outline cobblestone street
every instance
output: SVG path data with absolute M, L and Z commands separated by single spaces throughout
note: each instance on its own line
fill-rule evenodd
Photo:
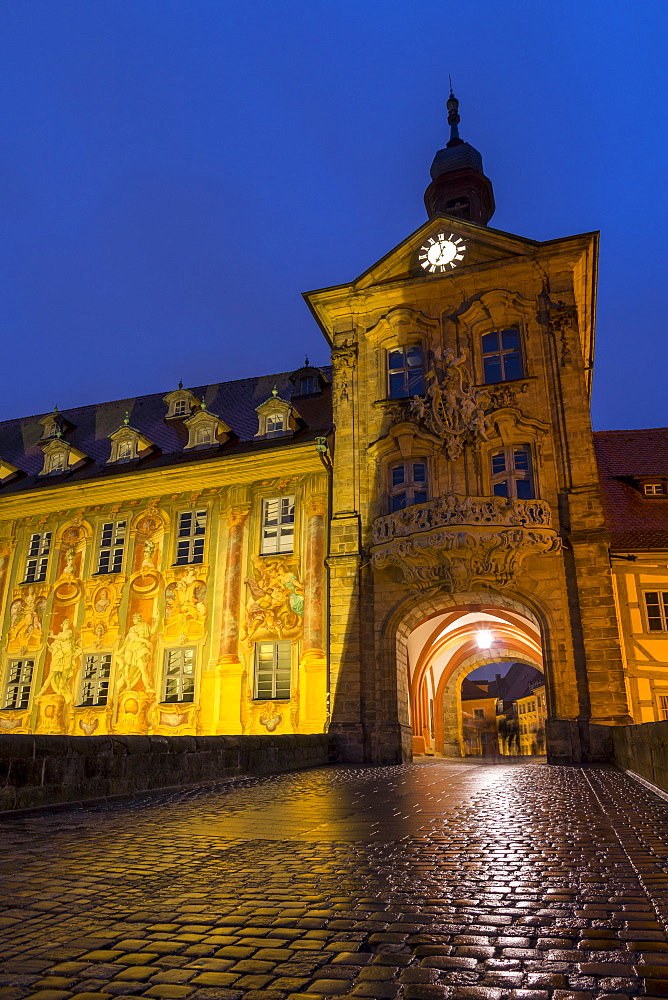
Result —
M 390 768 L 334 767 L 247 781 L 225 789 L 200 789 L 107 805 L 7 819 L 2 823 L 2 973 L 0 995 L 5 1000 L 111 1000 L 115 996 L 136 995 L 174 1000 L 276 1000 L 327 997 L 496 1000 L 559 1000 L 668 994 L 668 805 L 619 771 L 605 767 L 559 768 L 531 762 L 504 765 L 440 760 Z

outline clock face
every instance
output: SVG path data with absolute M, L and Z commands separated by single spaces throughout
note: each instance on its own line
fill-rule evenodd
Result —
M 462 261 L 466 247 L 462 240 L 451 233 L 447 237 L 444 233 L 440 233 L 434 238 L 430 237 L 427 242 L 420 249 L 419 259 L 422 268 L 430 273 L 441 272 L 457 267 L 457 261 Z

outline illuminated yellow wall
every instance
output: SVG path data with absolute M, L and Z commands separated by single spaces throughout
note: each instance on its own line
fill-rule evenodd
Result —
M 635 562 L 613 558 L 613 570 L 615 586 L 615 598 L 621 636 L 630 709 L 635 723 L 660 721 L 668 717 L 668 701 L 662 704 L 662 699 L 668 699 L 668 631 L 649 631 L 644 594 L 648 591 L 668 591 L 668 552 L 652 552 L 637 552 Z
M 45 488 L 3 497 L 0 513 L 0 592 L 2 607 L 1 693 L 4 707 L 13 663 L 31 661 L 35 664 L 27 707 L 0 710 L 0 732 L 90 735 L 112 733 L 161 735 L 322 732 L 327 718 L 325 546 L 327 513 L 327 477 L 312 443 L 262 453 L 117 476 L 112 480 Z M 291 654 L 290 698 L 278 700 L 254 699 L 255 644 L 262 641 L 289 641 Z M 289 495 L 296 497 L 294 552 L 278 555 L 260 555 L 262 500 Z M 178 514 L 186 510 L 207 512 L 203 562 L 176 566 Z M 169 651 L 194 649 L 195 683 L 193 700 L 165 701 L 165 662 Z M 111 655 L 109 696 L 106 704 L 82 706 L 82 682 L 88 656 Z M 126 539 L 120 572 L 98 573 L 101 524 L 126 521 Z M 52 532 L 47 572 L 44 582 L 24 582 L 31 535 Z

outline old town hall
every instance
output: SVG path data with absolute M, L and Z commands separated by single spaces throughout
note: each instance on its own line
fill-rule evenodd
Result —
M 538 668 L 546 678 L 548 758 L 556 763 L 600 757 L 605 726 L 668 718 L 668 431 L 591 432 L 589 410 L 593 363 L 598 235 L 594 232 L 540 242 L 489 228 L 495 198 L 479 152 L 459 137 L 458 101 L 449 95 L 450 139 L 434 158 L 425 199 L 428 221 L 353 281 L 304 295 L 331 350 L 331 368 L 305 366 L 290 372 L 195 387 L 175 386 L 163 393 L 47 413 L 0 423 L 0 597 L 2 607 L 0 732 L 74 735 L 332 733 L 342 760 L 394 763 L 428 751 L 458 756 L 463 750 L 459 691 L 466 675 L 482 664 L 512 661 Z

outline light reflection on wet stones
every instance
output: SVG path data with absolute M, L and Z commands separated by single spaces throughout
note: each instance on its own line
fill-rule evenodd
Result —
M 167 1000 L 320 1000 L 327 997 L 422 1000 L 618 1000 L 636 995 L 668 996 L 668 943 L 664 931 L 668 910 L 668 806 L 622 773 L 610 768 L 554 768 L 532 763 L 503 766 L 437 761 L 389 768 L 339 767 L 246 781 L 224 789 L 196 789 L 121 803 L 8 820 L 3 823 L 2 891 L 0 1000 L 111 1000 L 115 996 L 144 996 Z

